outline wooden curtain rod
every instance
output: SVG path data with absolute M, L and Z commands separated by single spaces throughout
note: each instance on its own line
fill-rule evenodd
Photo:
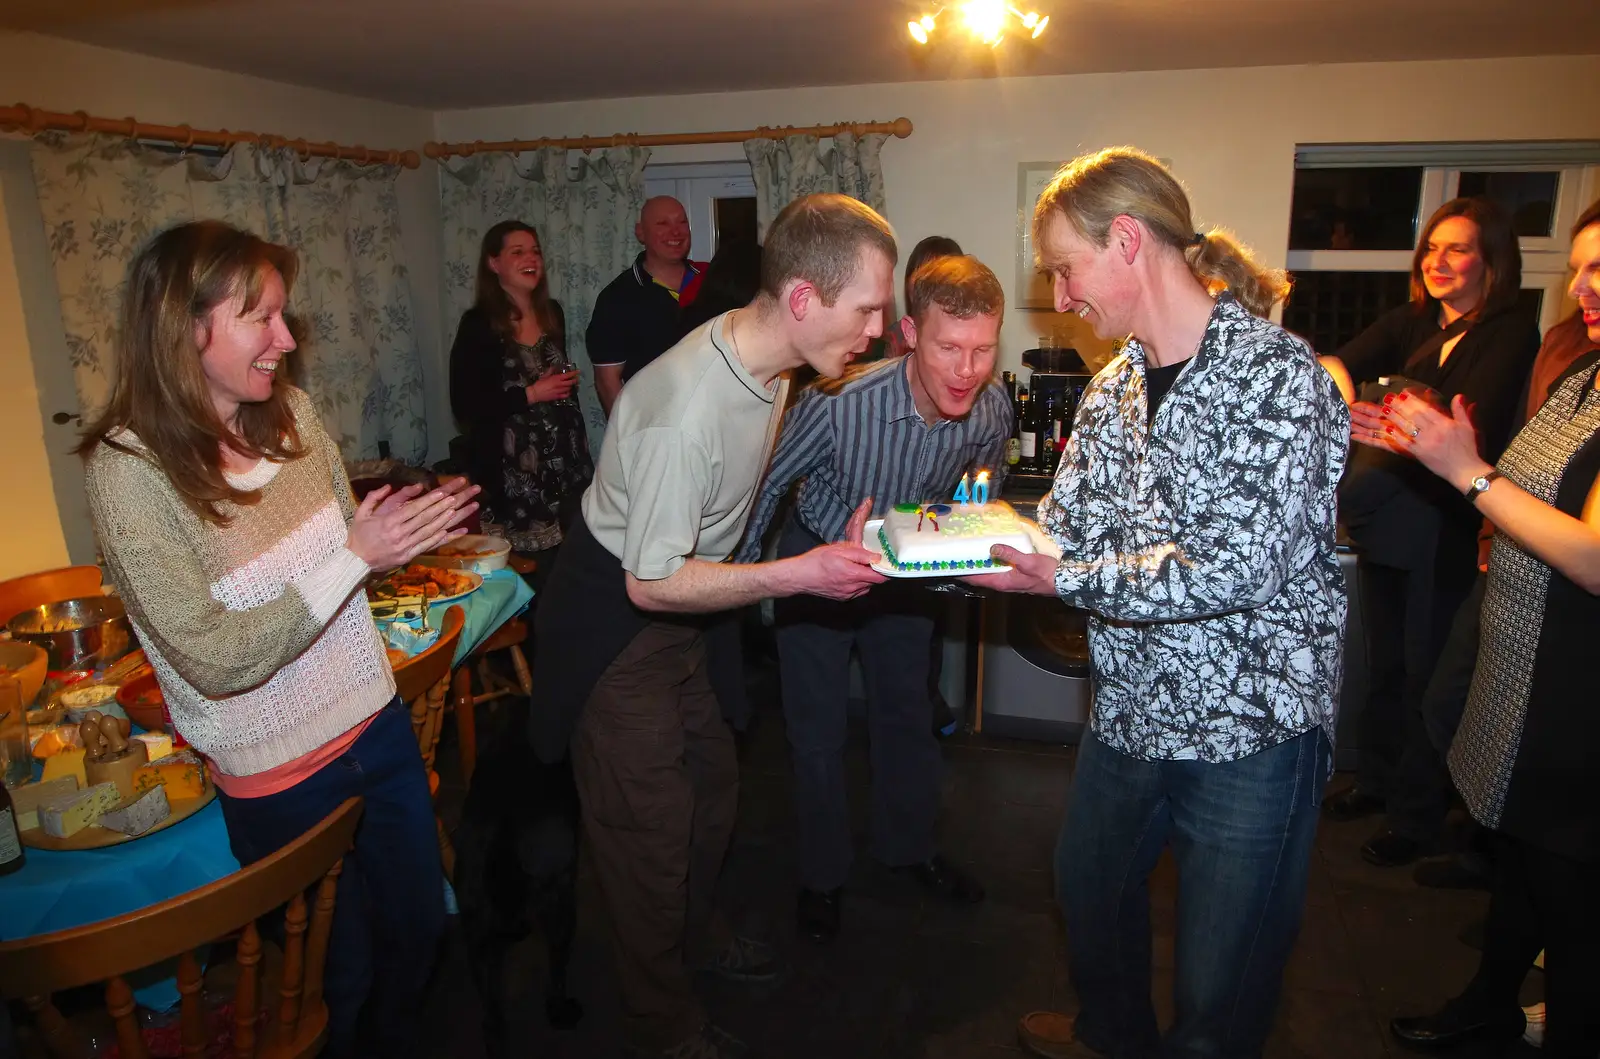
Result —
M 618 146 L 667 146 L 741 142 L 756 138 L 780 138 L 791 135 L 832 136 L 845 131 L 855 134 L 891 134 L 899 138 L 907 138 L 914 129 L 909 118 L 902 117 L 890 122 L 845 123 L 804 127 L 761 127 L 751 130 L 695 133 L 653 134 L 630 133 L 599 137 L 548 138 L 535 140 L 457 143 L 427 142 L 422 152 L 430 158 L 441 159 L 456 156 L 468 157 L 478 152 L 514 152 L 554 147 L 585 150 Z
M 416 170 L 421 162 L 416 151 L 370 149 L 362 145 L 342 146 L 332 142 L 320 143 L 246 131 L 196 130 L 187 125 L 171 126 L 143 123 L 134 118 L 114 119 L 90 116 L 84 111 L 69 113 L 47 111 L 20 103 L 8 107 L 0 106 L 0 131 L 25 130 L 31 134 L 51 129 L 79 132 L 103 132 L 128 138 L 167 141 L 184 148 L 198 145 L 227 148 L 239 143 L 254 143 L 275 148 L 290 147 L 304 157 L 330 157 L 361 165 L 390 164 Z

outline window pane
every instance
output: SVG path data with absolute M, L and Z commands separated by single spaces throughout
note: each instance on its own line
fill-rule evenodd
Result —
M 756 199 L 752 197 L 731 198 L 718 198 L 714 200 L 715 234 L 716 246 L 720 247 L 728 242 L 746 241 L 757 242 L 757 222 Z
M 1369 168 L 1297 169 L 1292 200 L 1290 250 L 1409 250 L 1414 248 L 1423 171 L 1422 167 L 1375 167 Z
M 1283 326 L 1307 340 L 1318 354 L 1332 354 L 1370 325 L 1385 312 L 1407 301 L 1409 294 L 1409 273 L 1391 272 L 1309 272 L 1295 273 L 1295 284 L 1283 314 Z
M 1462 171 L 1459 178 L 1458 195 L 1463 196 L 1480 196 L 1494 200 L 1510 213 L 1516 234 L 1520 237 L 1547 237 L 1551 235 L 1560 174 L 1556 172 L 1528 172 Z

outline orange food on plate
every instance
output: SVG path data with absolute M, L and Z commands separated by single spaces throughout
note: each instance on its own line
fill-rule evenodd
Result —
M 402 650 L 390 647 L 386 649 L 387 658 L 391 667 L 396 667 L 406 662 L 410 657 Z
M 430 599 L 457 595 L 469 591 L 479 583 L 474 575 L 464 572 L 413 564 L 385 575 L 370 590 L 370 597 L 377 600 L 424 597 Z

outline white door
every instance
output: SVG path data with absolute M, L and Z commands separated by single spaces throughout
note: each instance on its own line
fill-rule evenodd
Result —
M 67 352 L 52 261 L 39 207 L 26 143 L 0 141 L 0 205 L 4 210 L 0 244 L 0 271 L 15 274 L 14 306 L 20 306 L 20 320 L 10 311 L 0 323 L 0 387 L 12 394 L 36 392 L 37 417 L 10 412 L 0 430 L 13 444 L 5 447 L 20 460 L 23 475 L 38 483 L 37 496 L 16 504 L 17 496 L 8 497 L 6 521 L 34 542 L 57 540 L 64 542 L 66 556 L 60 556 L 60 546 L 38 551 L 26 569 L 0 575 L 9 576 L 55 565 L 96 563 L 97 549 L 84 492 L 81 460 L 72 451 L 78 440 L 80 411 Z

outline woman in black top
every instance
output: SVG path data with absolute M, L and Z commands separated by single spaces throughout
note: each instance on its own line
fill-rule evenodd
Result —
M 1441 753 L 1429 739 L 1419 706 L 1451 621 L 1476 576 L 1480 516 L 1459 496 L 1412 460 L 1368 448 L 1353 458 L 1341 491 L 1341 519 L 1359 549 L 1358 585 L 1367 644 L 1370 689 L 1362 720 L 1361 772 L 1357 784 L 1329 798 L 1327 808 L 1335 818 L 1352 819 L 1388 807 L 1387 824 L 1361 850 L 1368 861 L 1385 867 L 1410 863 L 1440 838 L 1449 789 Z M 1503 450 L 1539 344 L 1537 327 L 1516 305 L 1521 275 L 1520 249 L 1508 215 L 1486 199 L 1462 198 L 1445 203 L 1428 221 L 1413 257 L 1411 302 L 1388 313 L 1324 363 L 1352 405 L 1352 435 L 1365 436 L 1378 425 L 1379 406 L 1355 399 L 1358 385 L 1396 377 L 1436 392 L 1445 403 L 1460 395 L 1472 411 L 1481 455 L 1492 462 Z
M 461 319 L 451 353 L 450 376 L 452 410 L 469 437 L 469 474 L 483 489 L 485 519 L 501 526 L 515 550 L 534 555 L 541 576 L 552 564 L 565 529 L 593 475 L 582 412 L 574 392 L 580 377 L 564 351 L 564 317 L 560 304 L 551 298 L 536 230 L 520 221 L 503 221 L 485 232 L 478 262 L 476 303 Z
M 1483 603 L 1479 655 L 1462 721 L 1449 751 L 1450 771 L 1473 818 L 1497 837 L 1493 885 L 1480 967 L 1466 990 L 1434 1015 L 1392 1020 L 1393 1033 L 1412 1046 L 1442 1048 L 1487 1035 L 1514 1039 L 1524 1028 L 1517 995 L 1533 958 L 1543 948 L 1546 1019 L 1542 1054 L 1555 1059 L 1593 1059 L 1600 1051 L 1600 809 L 1593 790 L 1600 767 L 1600 720 L 1595 711 L 1593 654 L 1600 635 L 1600 381 L 1593 363 L 1562 379 L 1493 467 L 1476 452 L 1470 423 L 1459 404 L 1443 415 L 1414 399 L 1396 399 L 1366 442 L 1410 454 L 1471 502 L 1496 527 Z M 1589 340 L 1600 344 L 1600 202 L 1582 216 L 1572 247 L 1573 289 Z

